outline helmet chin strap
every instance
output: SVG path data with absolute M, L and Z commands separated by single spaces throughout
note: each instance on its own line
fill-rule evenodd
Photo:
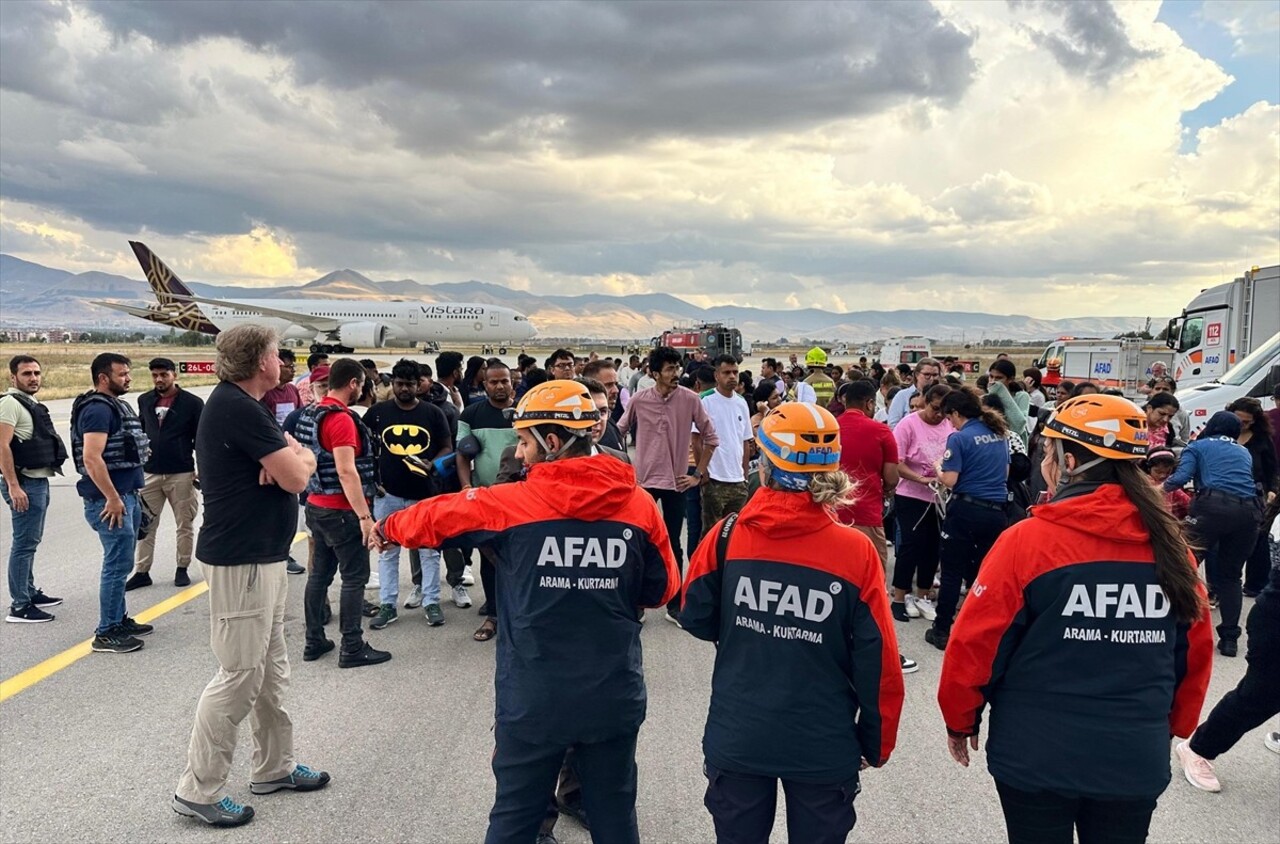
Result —
M 573 434 L 564 441 L 560 448 L 553 452 L 548 445 L 539 429 L 535 426 L 530 429 L 533 436 L 546 455 L 545 460 L 548 462 L 553 461 L 564 455 L 564 452 L 574 444 L 575 440 L 582 438 L 582 434 Z
M 1075 481 L 1082 474 L 1091 468 L 1104 462 L 1107 458 L 1099 456 L 1085 463 L 1079 465 L 1073 470 L 1069 469 L 1066 462 L 1066 456 L 1063 441 L 1055 438 L 1054 443 L 1060 474 L 1059 488 Z

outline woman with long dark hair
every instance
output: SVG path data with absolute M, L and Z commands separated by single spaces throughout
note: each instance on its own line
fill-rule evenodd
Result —
M 938 697 L 947 728 L 950 754 L 963 766 L 977 747 L 983 708 L 989 705 L 988 769 L 995 780 L 1011 844 L 1070 844 L 1077 833 L 1080 844 L 1138 844 L 1145 841 L 1157 799 L 1170 783 L 1169 738 L 1194 732 L 1207 690 L 1212 659 L 1212 634 L 1206 597 L 1179 526 L 1138 464 L 1146 453 L 1146 417 L 1132 402 L 1116 396 L 1090 395 L 1064 402 L 1045 426 L 1049 445 L 1041 469 L 1056 497 L 1002 535 L 985 560 L 956 623 L 943 664 Z
M 894 494 L 894 518 L 897 529 L 896 552 L 892 580 L 893 592 L 891 611 L 895 619 L 902 622 L 922 617 L 931 622 L 937 615 L 930 594 L 939 562 L 941 519 L 931 484 L 937 479 L 937 465 L 945 453 L 947 440 L 954 430 L 943 414 L 943 400 L 952 390 L 946 384 L 934 384 L 924 395 L 925 407 L 904 417 L 893 431 L 899 454 L 898 472 L 899 481 Z
M 960 596 L 962 582 L 973 583 L 983 559 L 1007 524 L 1008 489 L 1006 485 L 1010 462 L 1009 429 L 1003 415 L 982 405 L 980 394 L 965 387 L 950 391 L 943 399 L 941 411 L 956 430 L 948 438 L 945 452 L 938 468 L 938 481 L 951 491 L 941 529 L 940 555 L 941 579 L 933 626 L 925 633 L 925 640 L 940 650 L 945 650 Z
M 1276 516 L 1275 500 L 1280 490 L 1280 475 L 1272 426 L 1258 399 L 1245 397 L 1234 401 L 1226 407 L 1241 420 L 1242 432 L 1238 440 L 1253 457 L 1252 467 L 1255 485 L 1263 498 L 1265 512 L 1254 548 L 1245 565 L 1243 593 L 1247 597 L 1257 597 L 1267 583 L 1271 566 L 1269 542 L 1270 527 Z
M 1144 408 L 1148 426 L 1148 444 L 1150 449 L 1183 447 L 1185 443 L 1178 439 L 1173 427 L 1173 422 L 1180 409 L 1180 403 L 1171 392 L 1156 392 L 1151 395 Z
M 1241 432 L 1240 420 L 1233 412 L 1219 411 L 1212 416 L 1197 438 L 1183 450 L 1178 467 L 1162 486 L 1167 491 L 1180 488 L 1192 481 L 1195 491 L 1188 521 L 1189 538 L 1193 547 L 1206 558 L 1206 577 L 1219 602 L 1218 649 L 1225 657 L 1237 656 L 1242 602 L 1241 575 L 1245 561 L 1254 547 L 1262 515 L 1262 502 L 1254 484 L 1251 453 L 1237 442 Z

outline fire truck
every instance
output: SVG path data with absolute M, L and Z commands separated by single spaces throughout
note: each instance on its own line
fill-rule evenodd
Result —
M 683 327 L 678 326 L 651 340 L 654 346 L 669 346 L 687 355 L 699 349 L 705 352 L 712 358 L 724 354 L 732 355 L 739 364 L 745 356 L 750 354 L 750 344 L 744 344 L 740 329 L 717 322 Z

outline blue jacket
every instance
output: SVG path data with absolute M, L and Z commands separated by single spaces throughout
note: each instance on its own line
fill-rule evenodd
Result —
M 1213 490 L 1244 498 L 1252 498 L 1258 495 L 1252 472 L 1252 456 L 1247 449 L 1233 439 L 1224 436 L 1195 440 L 1184 449 L 1177 469 L 1162 485 L 1166 492 L 1178 489 L 1193 481 L 1197 493 Z

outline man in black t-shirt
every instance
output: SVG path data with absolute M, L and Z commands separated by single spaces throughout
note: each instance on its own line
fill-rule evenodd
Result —
M 403 358 L 392 369 L 392 400 L 375 404 L 362 418 L 372 437 L 377 457 L 377 473 L 381 490 L 373 502 L 374 517 L 378 520 L 444 491 L 440 477 L 429 467 L 436 456 L 453 450 L 448 420 L 440 409 L 418 398 L 419 364 Z M 379 614 L 370 624 L 371 629 L 380 629 L 397 620 L 400 547 L 392 546 L 379 553 Z M 440 554 L 436 549 L 420 549 L 421 596 L 414 596 L 422 604 L 428 625 L 437 626 L 444 622 L 440 601 Z
M 171 803 L 174 811 L 214 826 L 238 826 L 252 819 L 254 811 L 223 794 L 232 763 L 239 723 L 252 712 L 254 750 L 250 789 L 256 795 L 283 790 L 312 791 L 328 785 L 329 774 L 294 763 L 291 719 L 281 704 L 290 673 L 283 628 L 287 590 L 285 563 L 296 527 L 296 494 L 303 490 L 316 467 L 315 456 L 282 431 L 260 398 L 280 380 L 275 331 L 248 323 L 224 331 L 218 335 L 216 372 L 220 381 L 206 403 L 194 446 L 200 466 L 205 515 L 195 548 L 209 586 L 211 646 L 220 668 L 199 698 L 185 767 Z

